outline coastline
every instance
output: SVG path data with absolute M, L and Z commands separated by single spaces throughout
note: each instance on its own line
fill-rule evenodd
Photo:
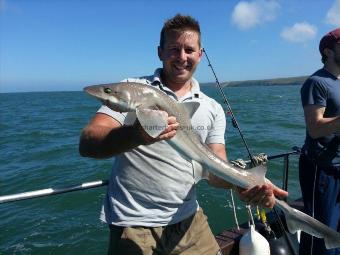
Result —
M 277 78 L 271 79 L 250 80 L 238 81 L 222 82 L 221 85 L 223 87 L 239 87 L 260 86 L 287 86 L 302 85 L 304 81 L 309 77 L 307 76 L 298 76 L 296 77 Z M 201 86 L 208 86 L 215 85 L 215 83 L 213 82 L 208 82 L 206 83 L 201 83 Z

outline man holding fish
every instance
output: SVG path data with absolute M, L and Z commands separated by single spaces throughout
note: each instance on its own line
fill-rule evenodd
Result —
M 168 144 L 177 136 L 179 125 L 178 120 L 169 113 L 159 113 L 158 119 L 166 119 L 165 127 L 154 125 L 148 130 L 140 123 L 157 112 L 136 112 L 122 113 L 103 105 L 82 132 L 79 146 L 80 154 L 87 157 L 100 158 L 115 157 L 110 182 L 102 209 L 101 219 L 110 225 L 110 244 L 108 254 L 195 254 L 214 255 L 220 253 L 218 245 L 208 225 L 206 217 L 200 208 L 196 199 L 195 182 L 201 177 L 196 174 L 201 171 L 210 185 L 222 188 L 233 188 L 233 185 L 210 173 L 206 175 L 202 166 L 189 161 L 181 156 L 181 153 Z M 214 154 L 223 160 L 227 160 L 224 137 L 226 123 L 223 109 L 217 102 L 200 91 L 199 84 L 192 76 L 202 56 L 200 27 L 197 21 L 191 17 L 178 14 L 165 22 L 161 33 L 158 55 L 163 64 L 162 68 L 156 70 L 153 75 L 125 81 L 135 83 L 142 83 L 162 91 L 172 98 L 182 103 L 192 115 L 190 125 L 202 143 L 206 144 Z M 240 198 L 245 202 L 271 208 L 275 205 L 275 196 L 285 197 L 288 193 L 269 183 L 247 189 L 236 188 Z M 138 97 L 144 96 L 142 91 Z

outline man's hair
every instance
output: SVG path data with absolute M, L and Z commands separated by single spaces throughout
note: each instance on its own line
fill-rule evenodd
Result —
M 174 32 L 179 33 L 190 30 L 191 31 L 193 31 L 197 33 L 199 38 L 199 45 L 201 48 L 201 37 L 200 26 L 197 20 L 190 16 L 186 15 L 177 14 L 177 15 L 170 19 L 166 20 L 161 31 L 160 38 L 160 47 L 162 48 L 164 47 L 165 39 L 165 35 L 170 32 Z
M 327 61 L 327 57 L 324 53 L 324 49 L 328 48 L 329 49 L 334 50 L 335 44 L 339 44 L 340 42 L 340 28 L 337 28 L 333 30 L 324 35 L 321 39 L 319 45 L 319 50 L 321 54 L 322 58 L 322 62 L 324 63 Z

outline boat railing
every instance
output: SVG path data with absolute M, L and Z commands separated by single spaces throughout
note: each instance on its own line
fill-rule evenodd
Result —
M 36 198 L 41 197 L 54 195 L 83 190 L 85 190 L 109 185 L 108 184 L 108 180 L 99 180 L 95 181 L 87 182 L 75 185 L 58 187 L 52 188 L 48 188 L 26 192 L 0 196 L 0 204 L 5 203 Z M 279 158 L 283 158 L 284 161 L 283 166 L 284 166 L 283 173 L 282 182 L 283 180 L 282 189 L 287 190 L 288 188 L 289 159 L 290 155 L 300 154 L 300 149 L 297 147 L 293 147 L 292 150 L 281 154 L 270 155 L 267 157 L 268 161 Z M 250 159 L 249 161 L 245 161 L 246 163 L 250 163 Z

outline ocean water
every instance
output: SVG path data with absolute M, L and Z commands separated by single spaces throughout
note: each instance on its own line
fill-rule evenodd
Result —
M 95 113 L 99 106 L 99 102 L 82 92 L 43 92 L 39 93 L 24 93 L 0 94 L 0 196 L 51 187 L 67 186 L 84 182 L 109 178 L 112 159 L 98 160 L 80 157 L 78 153 L 78 141 L 81 130 Z M 99 220 L 99 214 L 106 187 L 23 201 L 0 204 L 0 254 L 30 254 L 34 255 L 59 254 L 67 255 L 82 254 L 106 254 L 109 232 L 106 225 Z M 304 122 L 299 93 L 300 86 L 273 86 L 269 87 L 252 87 L 226 88 L 225 92 L 252 154 L 264 153 L 272 155 L 290 151 L 293 146 L 301 146 L 304 139 Z M 215 235 L 226 228 L 234 227 L 230 198 L 227 191 L 210 187 L 202 181 L 198 186 L 198 199 L 208 217 L 212 229 Z M 233 128 L 229 116 L 227 120 L 226 145 L 229 159 L 243 158 L 247 160 L 247 154 L 237 130 Z M 290 160 L 289 189 L 289 200 L 300 197 L 297 169 L 297 156 L 292 156 Z M 282 158 L 269 162 L 267 177 L 280 186 L 282 182 Z M 204 87 L 203 91 L 222 103 L 222 98 L 215 87 Z M 237 212 L 240 222 L 247 220 L 244 206 L 237 200 Z

